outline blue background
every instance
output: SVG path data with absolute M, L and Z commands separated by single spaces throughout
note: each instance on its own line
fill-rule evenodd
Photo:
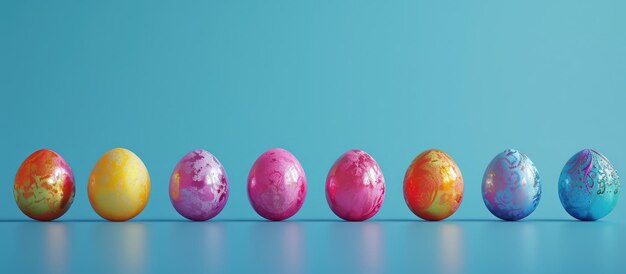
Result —
M 459 270 L 480 270 L 489 265 L 487 259 L 468 256 L 489 248 L 497 259 L 500 248 L 519 250 L 520 256 L 551 248 L 553 256 L 580 247 L 601 254 L 622 252 L 623 237 L 615 228 L 623 229 L 626 203 L 620 202 L 611 215 L 597 223 L 573 223 L 560 204 L 557 192 L 558 175 L 568 158 L 583 148 L 594 148 L 606 155 L 620 172 L 626 165 L 626 130 L 623 107 L 626 96 L 626 33 L 623 1 L 288 1 L 158 1 L 1 1 L 0 6 L 0 179 L 4 183 L 0 193 L 0 228 L 6 234 L 28 231 L 44 236 L 56 231 L 74 240 L 69 253 L 80 257 L 93 233 L 137 233 L 146 240 L 134 248 L 148 254 L 136 264 L 154 272 L 167 255 L 148 252 L 157 249 L 178 249 L 181 241 L 166 237 L 170 230 L 207 228 L 209 232 L 229 230 L 224 244 L 235 246 L 234 255 L 264 243 L 254 241 L 256 231 L 265 231 L 267 238 L 292 233 L 299 240 L 320 246 L 306 246 L 295 271 L 324 271 L 326 258 L 313 255 L 321 252 L 336 260 L 332 252 L 341 241 L 361 243 L 355 235 L 384 235 L 378 242 L 387 258 L 372 270 L 401 270 L 410 267 L 409 260 L 397 259 L 395 253 L 432 254 L 418 246 L 434 239 L 415 240 L 415 249 L 402 249 L 404 235 L 457 231 L 457 238 L 464 239 Z M 87 195 L 87 178 L 98 157 L 114 147 L 125 147 L 136 153 L 148 167 L 153 185 L 149 204 L 132 224 L 78 222 L 43 224 L 29 222 L 14 203 L 12 187 L 16 169 L 31 152 L 44 147 L 58 151 L 70 164 L 76 177 L 77 192 L 73 207 L 59 220 L 72 221 L 101 220 L 90 206 Z M 274 146 L 288 149 L 298 158 L 306 171 L 309 188 L 304 206 L 289 224 L 262 223 L 247 200 L 246 179 L 250 166 L 261 153 Z M 338 224 L 325 199 L 324 184 L 327 171 L 339 155 L 354 147 L 366 150 L 380 163 L 388 188 L 384 205 L 372 221 L 364 224 Z M 219 158 L 229 175 L 231 195 L 223 212 L 214 221 L 203 224 L 164 222 L 158 220 L 183 220 L 171 206 L 168 193 L 169 176 L 180 157 L 196 147 L 208 150 Z M 446 222 L 433 224 L 420 222 L 405 206 L 401 184 L 407 166 L 416 155 L 429 148 L 439 148 L 450 154 L 461 168 L 465 182 L 465 196 L 460 209 Z M 543 194 L 538 209 L 522 224 L 496 222 L 482 202 L 480 187 L 483 171 L 494 155 L 508 148 L 516 148 L 529 156 L 537 166 L 543 182 Z M 526 234 L 549 233 L 518 242 L 488 241 L 490 235 Z M 232 256 L 220 261 L 225 270 L 247 270 Z M 598 234 L 600 239 L 561 249 L 571 239 Z M 63 269 L 80 271 L 92 264 L 72 262 Z M 603 270 L 616 270 L 617 260 L 606 260 Z M 445 253 L 423 263 L 448 257 L 444 245 L 431 242 Z M 520 266 L 541 266 L 541 259 L 529 262 L 521 260 Z M 173 241 L 172 246 L 157 243 L 162 236 Z M 447 271 L 445 263 L 429 270 Z M 523 246 L 535 241 L 546 246 Z M 348 263 L 337 266 L 356 271 Z M 242 258 L 256 259 L 252 251 Z

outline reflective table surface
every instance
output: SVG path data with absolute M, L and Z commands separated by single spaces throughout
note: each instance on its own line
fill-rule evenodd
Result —
M 442 273 L 478 272 L 519 273 L 537 272 L 546 273 L 564 272 L 573 273 L 614 273 L 622 271 L 626 224 L 605 221 L 585 222 L 570 220 L 526 220 L 518 222 L 509 222 L 494 220 L 453 220 L 430 222 L 414 220 L 374 220 L 358 223 L 353 223 L 336 220 L 295 220 L 280 222 L 253 220 L 219 220 L 204 222 L 194 222 L 182 220 L 140 220 L 122 223 L 86 220 L 47 222 L 23 221 L 0 221 L 0 233 L 5 237 L 0 249 L 2 260 L 0 271 L 4 273 L 22 272 L 43 273 L 195 273 L 199 272 L 222 273 L 318 273 L 327 272 L 380 273 L 399 272 Z

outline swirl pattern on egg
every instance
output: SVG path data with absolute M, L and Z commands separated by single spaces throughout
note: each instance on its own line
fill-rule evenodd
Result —
M 464 186 L 463 178 L 460 169 L 454 161 L 449 155 L 442 151 L 434 149 L 430 149 L 422 153 L 415 158 L 407 170 L 404 179 L 404 195 L 406 203 L 410 210 L 420 218 L 433 221 L 441 220 L 447 218 L 454 213 L 458 209 L 463 198 Z
M 606 216 L 615 208 L 619 197 L 620 187 L 620 180 L 616 170 L 607 158 L 599 152 L 589 149 L 584 149 L 571 157 L 565 165 L 560 175 L 558 188 L 560 200 L 565 210 L 572 216 L 580 220 L 589 221 L 597 220 Z
M 509 149 L 495 156 L 488 166 L 483 176 L 482 189 L 483 201 L 490 212 L 497 217 L 504 220 L 513 221 L 521 220 L 529 215 L 535 210 L 539 203 L 541 195 L 541 181 L 537 170 L 534 164 L 525 154 L 513 149 Z

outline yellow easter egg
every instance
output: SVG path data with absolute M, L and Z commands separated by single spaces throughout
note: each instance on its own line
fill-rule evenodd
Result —
M 103 218 L 112 221 L 125 221 L 133 218 L 139 214 L 145 207 L 148 201 L 150 194 L 150 180 L 148 171 L 141 159 L 131 151 L 121 148 L 116 148 L 107 152 L 98 160 L 91 173 L 88 184 L 88 194 L 90 202 L 95 211 Z

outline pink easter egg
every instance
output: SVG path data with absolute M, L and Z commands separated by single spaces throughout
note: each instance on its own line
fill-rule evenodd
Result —
M 376 161 L 367 153 L 361 150 L 350 150 L 341 156 L 333 165 L 328 174 L 326 181 L 326 193 L 327 201 L 332 211 L 339 217 L 348 221 L 363 221 L 368 219 L 375 215 L 379 210 L 383 203 L 385 194 L 385 183 L 382 171 Z
M 185 155 L 177 164 L 171 176 L 169 191 L 171 202 L 178 213 L 191 220 L 198 221 L 203 221 L 211 219 L 220 213 L 223 209 L 228 199 L 229 190 L 228 185 L 228 179 L 224 168 L 217 158 L 207 151 L 203 150 L 195 150 Z
M 305 173 L 301 165 L 294 155 L 284 149 L 278 148 L 273 148 L 262 154 L 255 162 L 250 171 L 247 183 L 249 200 L 253 208 L 260 216 L 273 221 L 280 221 L 288 218 L 294 215 L 302 206 L 304 202 L 307 189 L 307 185 Z

